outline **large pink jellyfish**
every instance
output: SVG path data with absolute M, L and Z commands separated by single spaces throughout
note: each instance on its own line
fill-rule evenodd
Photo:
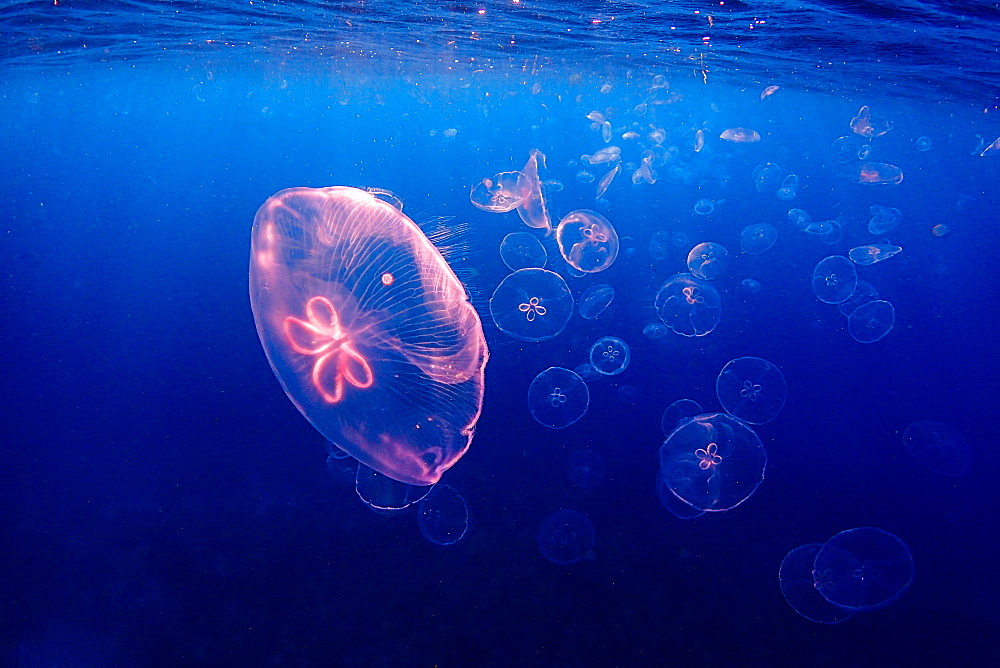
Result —
M 468 450 L 482 406 L 484 368 L 489 355 L 480 320 L 463 286 L 438 250 L 400 209 L 366 191 L 348 187 L 286 189 L 269 198 L 258 211 L 253 225 L 250 270 L 250 298 L 258 333 L 275 374 L 293 403 L 323 436 L 366 465 L 403 483 L 431 485 Z

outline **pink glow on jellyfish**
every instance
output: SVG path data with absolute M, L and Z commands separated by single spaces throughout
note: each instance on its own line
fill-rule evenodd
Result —
M 717 454 L 718 448 L 717 444 L 713 442 L 708 444 L 705 448 L 700 448 L 695 450 L 695 455 L 699 460 L 698 465 L 701 470 L 713 469 L 722 462 L 722 457 Z
M 438 250 L 399 208 L 398 200 L 385 201 L 366 191 L 345 187 L 286 189 L 267 200 L 257 212 L 251 238 L 250 299 L 258 333 L 273 371 L 293 404 L 324 437 L 370 468 L 403 483 L 433 485 L 468 450 L 482 406 L 484 369 L 488 352 L 481 324 L 464 288 Z
M 531 149 L 528 161 L 522 170 L 524 198 L 517 207 L 518 213 L 524 223 L 529 227 L 546 230 L 547 235 L 552 232 L 551 223 L 544 196 L 538 171 L 539 160 L 545 167 L 545 155 L 537 149 Z
M 611 223 L 599 213 L 584 209 L 570 212 L 561 220 L 556 230 L 556 240 L 563 259 L 574 268 L 585 273 L 595 273 L 608 269 L 617 257 L 619 248 L 619 238 Z
M 704 297 L 698 292 L 700 292 L 698 288 L 693 286 L 683 287 L 682 291 L 688 304 L 704 303 Z
M 540 300 L 536 297 L 532 297 L 526 303 L 522 303 L 518 306 L 518 310 L 525 314 L 526 319 L 530 322 L 539 316 L 544 316 L 548 310 L 544 306 L 540 305 Z

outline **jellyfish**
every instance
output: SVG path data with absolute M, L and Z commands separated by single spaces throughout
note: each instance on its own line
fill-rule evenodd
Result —
M 616 375 L 621 373 L 628 367 L 630 360 L 630 348 L 621 338 L 607 336 L 597 340 L 590 348 L 589 357 L 591 363 L 598 372 L 604 375 Z
M 591 286 L 585 290 L 580 299 L 579 306 L 579 314 L 585 319 L 591 320 L 597 318 L 608 306 L 613 301 L 615 294 L 614 288 L 610 285 L 604 284 Z
M 584 560 L 592 551 L 595 543 L 595 533 L 593 525 L 587 517 L 578 511 L 567 509 L 559 509 L 545 518 L 541 524 L 537 533 L 537 544 L 543 557 L 558 565 L 570 565 Z
M 901 213 L 898 209 L 875 204 L 870 206 L 869 210 L 872 215 L 868 225 L 868 230 L 871 234 L 878 235 L 883 235 L 897 227 L 903 217 Z
M 471 203 L 482 210 L 499 213 L 511 211 L 524 202 L 529 192 L 527 181 L 521 172 L 514 171 L 500 173 L 491 178 L 487 178 L 472 187 L 470 194 Z
M 816 555 L 813 570 L 816 590 L 828 601 L 840 607 L 852 610 L 872 610 L 885 606 L 898 598 L 911 584 L 914 572 L 913 559 L 907 546 L 895 535 L 880 529 L 869 527 L 862 527 L 838 533 L 825 543 Z
M 568 467 L 568 474 L 572 482 L 577 486 L 587 490 L 596 488 L 605 477 L 605 463 L 599 454 L 589 449 L 584 449 L 576 452 L 569 458 Z
M 666 258 L 669 252 L 671 243 L 671 234 L 664 230 L 656 230 L 653 234 L 648 246 L 649 254 L 654 260 L 662 260 Z
M 845 177 L 862 185 L 897 185 L 903 181 L 903 171 L 898 167 L 891 164 L 879 162 L 861 162 L 849 167 L 842 173 Z
M 689 399 L 679 399 L 670 404 L 665 410 L 661 417 L 661 428 L 665 436 L 669 436 L 678 426 L 689 419 L 701 414 L 703 410 L 700 404 L 693 400 Z
M 591 274 L 609 268 L 618 255 L 619 239 L 615 229 L 605 217 L 594 211 L 583 209 L 568 213 L 560 222 L 556 231 L 556 238 L 561 254 L 568 264 L 580 271 Z
M 721 139 L 735 143 L 757 143 L 761 139 L 759 133 L 751 129 L 740 127 L 735 127 L 723 131 L 720 135 Z
M 861 305 L 852 312 L 848 319 L 848 331 L 855 340 L 862 343 L 873 343 L 879 341 L 889 333 L 894 326 L 895 316 L 894 308 L 890 302 L 883 300 L 874 300 Z
M 809 226 L 812 222 L 811 218 L 808 213 L 801 209 L 793 208 L 788 211 L 788 218 L 799 230 L 806 231 Z
M 889 244 L 872 244 L 853 248 L 849 251 L 848 255 L 851 260 L 857 264 L 865 266 L 886 260 L 898 254 L 903 248 Z
M 573 308 L 573 296 L 564 279 L 553 271 L 536 268 L 526 268 L 518 270 L 504 278 L 495 290 L 490 300 L 490 312 L 497 327 L 506 334 L 516 339 L 536 342 L 550 339 L 561 333 L 572 316 Z
M 762 100 L 772 95 L 780 89 L 780 86 L 774 85 L 770 85 L 763 90 L 760 95 L 760 99 Z
M 620 171 L 621 169 L 621 163 L 617 162 L 613 168 L 606 174 L 602 178 L 597 187 L 595 198 L 600 199 L 608 189 L 611 183 Z
M 830 304 L 836 304 L 847 300 L 855 290 L 858 280 L 857 270 L 852 262 L 848 258 L 841 256 L 830 256 L 820 261 L 813 270 L 812 285 L 815 294 L 822 302 Z
M 721 406 L 730 414 L 750 424 L 763 424 L 771 421 L 779 414 L 783 407 L 787 396 L 787 387 L 783 374 L 775 365 L 761 358 L 753 357 L 742 357 L 730 361 L 724 366 L 717 379 L 716 390 Z
M 703 198 L 695 202 L 693 209 L 694 213 L 698 215 L 709 215 L 714 212 L 715 204 L 711 199 Z
M 692 275 L 701 279 L 712 280 L 724 274 L 729 265 L 729 254 L 725 247 L 718 243 L 710 242 L 704 242 L 693 247 L 687 256 L 687 266 Z
M 759 224 L 749 225 L 742 230 L 740 238 L 740 245 L 743 252 L 750 254 L 759 254 L 764 252 L 771 248 L 777 240 L 778 234 L 777 228 L 767 223 L 757 223 Z
M 941 475 L 958 476 L 965 474 L 971 465 L 972 452 L 962 433 L 953 426 L 933 420 L 921 420 L 909 424 L 904 431 L 903 439 L 907 452 L 930 470 Z
M 439 484 L 434 486 L 430 493 L 421 500 L 417 508 L 417 522 L 422 535 L 429 541 L 435 544 L 445 546 L 455 544 L 465 536 L 469 526 L 469 513 L 466 501 L 456 490 L 445 484 Z
M 563 429 L 578 421 L 588 410 L 590 397 L 588 388 L 582 377 L 573 371 L 560 367 L 550 367 L 537 375 L 530 385 L 527 398 L 529 411 L 540 424 L 553 429 Z
M 718 292 L 709 282 L 698 279 L 687 273 L 680 273 L 668 278 L 660 287 L 655 298 L 655 307 L 658 315 L 665 325 L 676 333 L 685 336 L 705 336 L 715 329 L 721 317 L 721 300 Z
M 340 186 L 319 189 L 297 188 L 280 191 L 258 209 L 251 234 L 250 299 L 258 334 L 273 370 L 291 401 L 321 434 L 363 464 L 403 484 L 430 485 L 459 460 L 470 445 L 482 405 L 484 368 L 489 355 L 480 320 L 462 284 L 434 245 L 401 210 L 363 190 Z
M 879 116 L 872 114 L 868 106 L 862 106 L 858 113 L 850 122 L 850 128 L 854 133 L 867 138 L 872 138 L 884 135 L 893 127 L 889 121 Z
M 551 230 L 551 224 L 538 171 L 539 160 L 545 166 L 545 155 L 537 149 L 532 149 L 529 153 L 529 158 L 521 172 L 524 178 L 525 194 L 522 202 L 516 206 L 519 216 L 526 225 L 533 228 L 543 229 L 547 231 Z
M 780 199 L 785 201 L 794 199 L 796 197 L 799 180 L 798 176 L 794 174 L 788 174 L 782 183 L 780 188 L 776 191 L 776 196 Z
M 506 265 L 513 271 L 525 268 L 543 268 L 547 259 L 547 253 L 539 240 L 531 234 L 524 232 L 514 232 L 505 236 L 500 245 L 500 255 Z
M 863 305 L 879 298 L 879 294 L 876 288 L 870 283 L 862 279 L 859 279 L 856 287 L 848 299 L 838 304 L 838 309 L 844 317 L 849 317 L 854 310 Z
M 800 546 L 790 551 L 783 559 L 779 569 L 779 585 L 786 602 L 800 615 L 810 621 L 827 624 L 835 624 L 845 621 L 854 615 L 854 610 L 843 608 L 828 601 L 817 590 L 813 573 L 815 558 L 823 546 L 817 543 Z
M 782 170 L 780 166 L 776 164 L 768 162 L 756 166 L 752 172 L 752 176 L 757 192 L 774 192 L 781 186 L 782 180 Z
M 661 338 L 666 335 L 669 330 L 661 323 L 650 323 L 645 326 L 643 330 L 643 335 L 651 339 Z

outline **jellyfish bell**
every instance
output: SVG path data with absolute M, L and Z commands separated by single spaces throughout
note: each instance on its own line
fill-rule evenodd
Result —
M 489 355 L 479 316 L 469 301 L 466 290 L 437 248 L 399 208 L 357 188 L 339 186 L 326 188 L 292 188 L 273 195 L 258 209 L 252 230 L 249 281 L 251 305 L 259 337 L 275 375 L 293 404 L 322 435 L 366 466 L 401 483 L 430 486 L 467 451 L 482 407 L 484 368 Z
M 523 203 L 529 193 L 527 180 L 521 172 L 513 171 L 498 174 L 491 178 L 485 178 L 471 188 L 470 197 L 471 203 L 478 208 L 486 211 L 499 213 L 511 211 Z
M 843 176 L 862 185 L 897 185 L 903 181 L 903 171 L 898 167 L 889 163 L 873 162 L 868 161 L 850 165 L 843 172 Z
M 736 127 L 727 129 L 720 134 L 721 139 L 735 143 L 755 143 L 759 142 L 761 138 L 758 132 L 748 128 Z
M 539 160 L 544 168 L 546 156 L 539 149 L 531 149 L 527 163 L 521 171 L 524 177 L 526 194 L 522 202 L 516 206 L 519 215 L 524 223 L 529 227 L 546 230 L 549 234 L 552 228 L 538 171 Z

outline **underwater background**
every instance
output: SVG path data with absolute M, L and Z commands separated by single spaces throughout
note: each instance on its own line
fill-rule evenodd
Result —
M 25 666 L 268 665 L 559 665 L 854 666 L 991 664 L 1000 658 L 998 550 L 998 226 L 1000 151 L 989 147 L 1000 133 L 1000 8 L 996 2 L 506 2 L 413 4 L 400 2 L 58 2 L 0 2 L 0 234 L 2 330 L 0 664 Z M 470 450 L 442 479 L 467 502 L 470 528 L 453 546 L 433 544 L 418 529 L 418 507 L 376 514 L 358 498 L 351 463 L 328 458 L 328 444 L 285 396 L 261 348 L 247 294 L 251 225 L 259 205 L 282 188 L 333 185 L 389 189 L 418 225 L 455 230 L 442 247 L 479 310 L 490 352 L 483 409 Z M 498 251 L 506 234 L 531 231 L 515 213 L 490 213 L 472 206 L 469 189 L 487 177 L 523 167 L 532 148 L 548 156 L 541 172 L 553 225 L 573 209 L 596 209 L 615 226 L 622 248 L 606 272 L 574 277 L 551 238 L 537 234 L 577 300 L 589 285 L 612 284 L 615 298 L 594 320 L 574 314 L 562 334 L 540 343 L 511 339 L 491 319 L 489 296 L 509 272 Z M 776 419 L 754 427 L 768 453 L 764 480 L 742 505 L 685 521 L 667 511 L 656 496 L 664 409 L 683 397 L 720 412 L 715 381 L 726 362 L 743 356 L 766 358 L 785 375 L 788 399 Z M 783 598 L 777 571 L 788 551 L 859 526 L 895 534 L 913 554 L 913 582 L 890 604 L 834 625 L 807 621 Z M 876 343 L 856 342 L 836 305 L 818 301 L 810 281 L 817 262 L 861 245 L 887 242 L 903 248 L 899 255 L 857 270 L 895 309 L 894 327 Z M 646 336 L 659 286 L 686 268 L 688 251 L 701 241 L 723 244 L 731 256 L 725 273 L 712 281 L 722 302 L 720 323 L 706 336 Z M 604 335 L 627 341 L 632 363 L 619 375 L 589 379 L 589 409 L 575 424 L 556 431 L 533 420 L 526 398 L 532 379 L 549 366 L 576 368 Z M 937 473 L 906 451 L 902 432 L 924 419 L 959 430 L 972 457 L 961 476 Z M 541 556 L 536 535 L 544 519 L 559 508 L 580 511 L 594 524 L 594 546 L 578 562 L 560 566 Z M 608 168 L 580 160 L 609 145 L 587 116 L 606 115 L 623 160 L 637 170 L 657 128 L 665 132 L 654 184 L 623 169 L 598 202 L 595 187 Z M 866 145 L 870 159 L 900 167 L 899 185 L 863 185 L 847 169 Z M 590 490 L 572 483 L 569 456 L 583 448 L 602 457 L 607 475 Z M 754 168 L 770 162 L 800 180 L 793 200 L 755 187 Z M 759 222 L 778 228 L 775 246 L 759 254 L 741 252 L 741 230 Z M 788 221 L 791 207 L 843 228 L 831 245 Z M 863 105 L 892 125 L 881 137 L 863 137 L 850 128 Z M 900 224 L 882 235 L 868 231 L 873 205 L 899 209 Z M 760 142 L 732 144 L 719 135 L 735 126 L 758 131 Z M 693 210 L 703 198 L 715 206 L 708 216 Z

